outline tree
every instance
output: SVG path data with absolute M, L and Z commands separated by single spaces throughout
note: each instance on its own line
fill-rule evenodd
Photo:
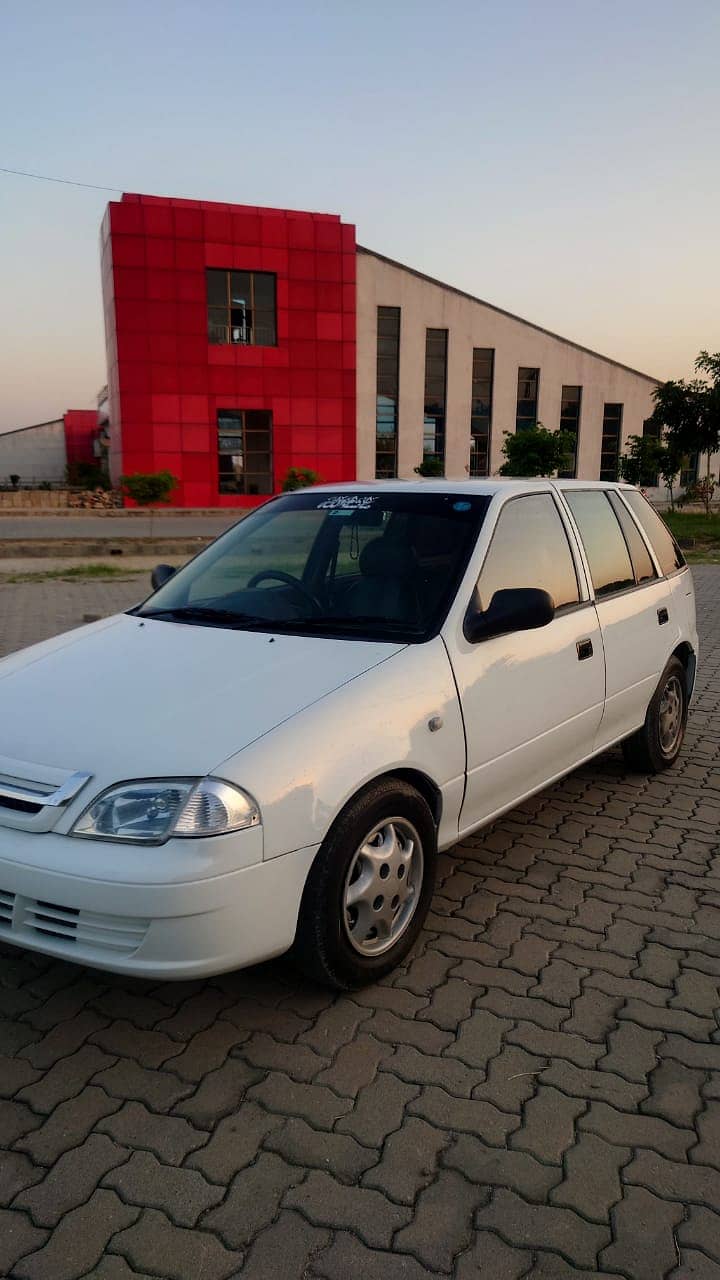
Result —
M 564 431 L 549 431 L 539 422 L 536 426 L 512 433 L 506 432 L 502 450 L 506 460 L 500 469 L 500 475 L 514 477 L 550 476 L 569 467 L 575 447 L 575 438 L 571 433 Z
M 712 456 L 720 447 L 720 352 L 712 354 L 703 349 L 695 361 L 695 372 L 708 375 L 704 378 L 670 380 L 658 385 L 652 393 L 655 404 L 652 419 L 665 435 L 667 443 L 671 444 L 677 454 L 683 455 L 695 452 L 706 455 L 705 489 L 710 489 Z
M 659 472 L 663 446 L 658 437 L 646 435 L 631 435 L 628 439 L 628 452 L 620 457 L 620 476 L 631 484 L 642 486 L 654 486 Z

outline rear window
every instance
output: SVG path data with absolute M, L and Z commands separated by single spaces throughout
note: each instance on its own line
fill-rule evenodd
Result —
M 684 567 L 686 562 L 673 536 L 665 523 L 642 494 L 636 490 L 623 490 L 623 497 L 647 535 L 659 562 L 663 574 L 669 575 Z
M 576 521 L 585 549 L 596 596 L 600 597 L 635 586 L 635 577 L 627 545 L 617 519 L 603 490 L 571 491 L 565 490 L 564 495 Z
M 637 583 L 641 584 L 656 579 L 657 575 L 650 554 L 637 526 L 634 520 L 616 493 L 611 490 L 607 496 L 621 526 L 631 557 Z

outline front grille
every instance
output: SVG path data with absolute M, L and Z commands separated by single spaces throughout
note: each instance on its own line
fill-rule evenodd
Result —
M 27 899 L 0 889 L 0 936 L 9 931 L 17 942 L 32 935 L 39 936 L 72 949 L 84 952 L 111 952 L 116 955 L 131 955 L 143 942 L 150 924 L 149 919 L 111 915 L 61 905 L 44 900 Z
M 15 899 L 15 894 L 0 889 L 0 930 L 10 928 L 12 924 Z

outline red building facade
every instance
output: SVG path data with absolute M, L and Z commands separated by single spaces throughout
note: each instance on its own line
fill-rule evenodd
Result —
M 98 431 L 97 410 L 67 410 L 63 416 L 67 465 L 69 469 L 79 463 L 86 463 L 91 464 L 97 461 L 94 450 L 94 441 Z
M 111 476 L 168 469 L 180 481 L 171 501 L 188 507 L 253 505 L 279 489 L 290 466 L 310 467 L 328 482 L 356 477 L 356 267 L 355 228 L 332 215 L 125 194 L 108 206 L 101 230 L 102 275 L 108 370 Z

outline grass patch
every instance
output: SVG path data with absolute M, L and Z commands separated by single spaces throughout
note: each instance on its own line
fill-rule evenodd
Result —
M 720 514 L 714 513 L 708 516 L 702 512 L 666 511 L 661 514 L 681 547 L 688 563 L 720 564 Z
M 33 572 L 31 571 L 13 574 L 3 574 L 0 560 L 0 580 L 6 583 L 27 583 L 54 580 L 70 581 L 103 580 L 127 580 L 140 574 L 147 573 L 146 569 L 135 569 L 99 563 L 82 564 L 58 569 Z

